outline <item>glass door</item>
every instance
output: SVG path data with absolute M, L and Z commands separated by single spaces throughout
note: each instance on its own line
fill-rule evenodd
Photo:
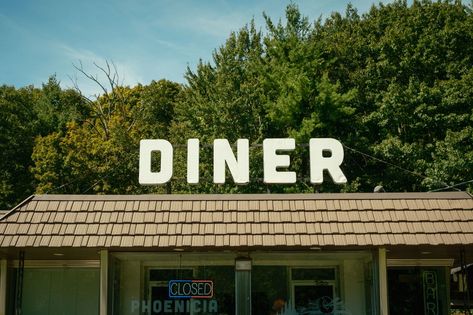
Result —
M 341 309 L 337 306 L 336 299 L 336 275 L 335 268 L 293 268 L 291 271 L 291 295 L 294 309 L 296 310 L 298 314 L 333 314 L 334 310 Z
M 186 310 L 185 301 L 180 301 L 180 305 L 172 305 L 175 307 L 170 307 L 165 303 L 169 303 L 169 293 L 168 284 L 170 280 L 185 279 L 193 279 L 194 275 L 194 269 L 149 269 L 148 274 L 149 292 L 148 290 L 150 305 L 150 313 L 153 315 L 161 314 L 162 312 L 166 312 L 166 314 L 178 315 L 189 314 Z M 187 310 L 189 310 L 188 306 Z
M 323 314 L 329 314 L 333 313 L 334 307 L 334 284 L 293 284 L 294 305 L 299 314 L 312 313 L 318 311 Z
M 183 315 L 234 315 L 235 305 L 235 274 L 233 266 L 197 266 L 192 268 L 182 269 L 162 269 L 150 267 L 147 271 L 148 275 L 148 289 L 147 294 L 149 303 L 147 309 L 141 310 L 144 313 L 154 315 L 162 314 Z M 208 295 L 203 296 L 208 282 L 212 288 Z M 171 283 L 175 284 L 179 281 L 183 286 L 177 285 L 171 287 Z M 172 296 L 169 294 L 178 294 Z

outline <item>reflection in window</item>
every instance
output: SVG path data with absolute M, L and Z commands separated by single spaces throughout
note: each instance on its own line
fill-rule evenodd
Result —
M 343 308 L 342 302 L 336 299 L 336 268 L 290 268 L 282 266 L 254 266 L 252 272 L 252 314 L 270 315 L 283 314 L 334 314 Z
M 291 286 L 292 300 L 294 305 L 294 309 L 299 314 L 333 314 L 335 310 L 339 310 L 340 306 L 335 304 L 336 272 L 335 268 L 293 268 L 291 271 Z
M 332 285 L 294 285 L 294 303 L 296 311 L 300 314 L 304 314 L 308 312 L 312 313 L 312 312 L 317 310 L 324 314 L 332 314 L 334 310 L 334 289 Z
M 283 266 L 253 266 L 251 275 L 252 305 L 252 314 L 267 315 L 277 314 L 284 306 L 288 299 L 288 278 L 287 267 Z

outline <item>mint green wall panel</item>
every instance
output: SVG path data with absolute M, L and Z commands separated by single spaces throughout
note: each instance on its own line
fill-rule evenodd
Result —
M 25 269 L 24 273 L 23 288 L 23 299 L 22 306 L 23 310 L 22 315 L 94 315 L 99 313 L 99 270 L 87 268 L 43 268 L 39 269 Z

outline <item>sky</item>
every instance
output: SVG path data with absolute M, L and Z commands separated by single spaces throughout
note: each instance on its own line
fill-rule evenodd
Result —
M 148 84 L 153 80 L 166 79 L 185 84 L 184 74 L 188 66 L 192 71 L 200 60 L 211 61 L 213 51 L 223 45 L 231 32 L 239 30 L 254 18 L 258 29 L 265 30 L 263 11 L 275 22 L 284 17 L 284 10 L 291 1 L 269 0 L 213 0 L 113 0 L 0 0 L 0 84 L 12 85 L 18 88 L 29 85 L 39 86 L 54 74 L 64 88 L 73 87 L 75 81 L 84 94 L 91 96 L 98 93 L 98 86 L 79 73 L 74 66 L 82 64 L 85 71 L 93 76 L 101 73 L 93 64 L 104 66 L 106 61 L 114 63 L 120 76 L 120 83 L 127 85 Z M 292 0 L 311 22 L 320 17 L 328 17 L 333 11 L 344 13 L 349 0 Z M 374 0 L 351 0 L 352 5 L 361 13 L 368 11 Z

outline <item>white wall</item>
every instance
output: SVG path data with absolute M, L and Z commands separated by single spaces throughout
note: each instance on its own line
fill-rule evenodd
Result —
M 343 287 L 343 301 L 345 304 L 346 310 L 350 312 L 346 314 L 357 315 L 366 315 L 365 296 L 365 287 L 364 264 L 363 260 L 359 260 L 344 260 L 343 265 L 343 269 L 341 275 L 341 280 Z

